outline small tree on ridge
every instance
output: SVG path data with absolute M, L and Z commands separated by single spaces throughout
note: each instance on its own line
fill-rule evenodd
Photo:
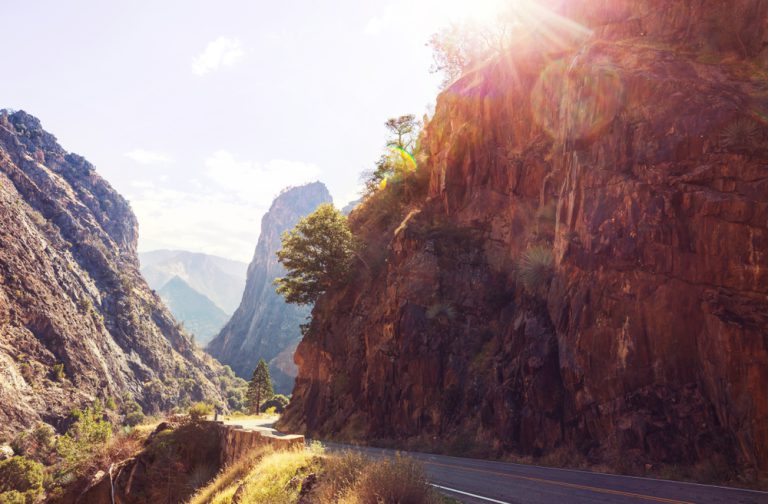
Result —
M 273 388 L 268 366 L 264 360 L 260 359 L 248 387 L 247 394 L 247 400 L 249 409 L 251 413 L 258 414 L 260 405 L 264 401 L 269 399 L 274 395 Z

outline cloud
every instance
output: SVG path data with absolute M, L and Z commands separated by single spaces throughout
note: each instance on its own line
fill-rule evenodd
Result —
M 189 179 L 187 187 L 182 189 L 168 179 L 163 181 L 161 176 L 146 180 L 139 180 L 132 184 L 128 194 L 132 207 L 140 222 L 140 249 L 144 251 L 166 248 L 203 252 L 246 261 L 251 259 L 260 231 L 260 222 L 275 196 L 285 187 L 318 180 L 321 171 L 316 165 L 297 161 L 277 160 L 262 162 L 240 159 L 227 150 L 218 150 L 205 159 L 203 173 Z
M 316 164 L 276 159 L 263 163 L 236 159 L 233 154 L 225 150 L 219 150 L 205 160 L 206 175 L 222 189 L 227 191 L 245 201 L 259 201 L 268 205 L 275 196 L 284 188 L 288 186 L 304 184 L 316 180 L 322 171 Z
M 203 52 L 193 59 L 192 65 L 192 69 L 195 74 L 201 76 L 209 73 L 223 67 L 229 67 L 234 65 L 241 61 L 246 54 L 239 40 L 222 36 L 208 43 Z
M 124 154 L 125 156 L 142 165 L 167 164 L 173 162 L 173 159 L 162 153 L 141 149 L 135 149 Z

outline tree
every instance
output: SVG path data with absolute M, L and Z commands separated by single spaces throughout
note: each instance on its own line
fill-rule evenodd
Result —
M 248 387 L 247 394 L 248 405 L 251 413 L 258 413 L 262 400 L 268 400 L 274 395 L 273 388 L 268 366 L 264 360 L 260 359 Z
M 363 180 L 365 187 L 365 194 L 370 195 L 383 186 L 382 182 L 394 176 L 404 178 L 408 173 L 416 168 L 413 153 L 416 149 L 417 142 L 421 124 L 416 120 L 415 115 L 410 114 L 393 118 L 389 118 L 385 123 L 388 133 L 386 144 L 387 149 L 377 162 L 374 170 L 363 173 Z
M 282 248 L 277 254 L 279 262 L 288 270 L 284 277 L 276 279 L 277 292 L 283 296 L 288 303 L 301 304 L 311 304 L 332 285 L 347 278 L 356 249 L 356 242 L 347 222 L 347 218 L 330 203 L 319 206 L 313 213 L 301 219 L 293 229 L 282 235 Z
M 515 32 L 521 32 L 520 27 L 535 22 L 531 19 L 531 14 L 512 7 L 499 13 L 495 22 L 483 24 L 475 21 L 466 21 L 460 24 L 454 23 L 432 35 L 427 45 L 433 49 L 433 64 L 430 71 L 434 73 L 442 72 L 444 77 L 442 85 L 445 88 L 457 79 L 467 70 L 474 66 L 482 63 L 492 57 L 506 53 L 510 45 Z

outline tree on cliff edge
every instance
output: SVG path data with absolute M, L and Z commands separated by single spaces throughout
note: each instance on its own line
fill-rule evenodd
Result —
M 305 217 L 291 230 L 282 235 L 282 248 L 277 254 L 279 262 L 288 270 L 284 277 L 276 279 L 277 292 L 283 296 L 288 303 L 301 304 L 311 304 L 333 284 L 347 278 L 355 251 L 355 239 L 348 225 L 346 217 L 331 204 L 325 204 L 319 206 L 313 213 Z
M 248 387 L 247 394 L 247 400 L 249 409 L 252 414 L 258 414 L 260 405 L 262 401 L 270 399 L 274 395 L 273 388 L 268 366 L 264 360 L 260 359 Z

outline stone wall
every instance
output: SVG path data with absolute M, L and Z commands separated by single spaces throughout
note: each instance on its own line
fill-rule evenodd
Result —
M 279 450 L 303 448 L 305 441 L 304 435 L 276 435 L 265 431 L 247 430 L 241 426 L 233 425 L 225 425 L 219 422 L 210 422 L 220 428 L 220 441 L 221 445 L 220 462 L 222 467 L 235 462 L 254 448 L 262 446 L 270 446 Z

